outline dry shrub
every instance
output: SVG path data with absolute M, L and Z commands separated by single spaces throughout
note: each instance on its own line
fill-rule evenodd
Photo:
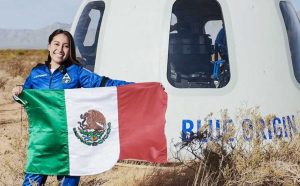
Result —
M 10 76 L 15 77 L 20 76 L 24 78 L 25 77 L 29 75 L 30 70 L 27 68 L 26 67 L 27 65 L 26 64 L 15 61 L 14 62 L 10 62 L 11 65 L 7 68 L 7 71 L 12 75 Z
M 257 142 L 249 142 L 252 148 L 250 150 L 246 149 L 240 145 L 237 149 L 233 151 L 233 157 L 236 162 L 236 166 L 237 172 L 239 179 L 232 179 L 228 180 L 228 183 L 235 184 L 267 185 L 295 185 L 300 184 L 300 141 L 300 137 L 299 135 L 291 141 L 287 141 L 275 139 L 270 143 L 265 145 L 261 144 L 258 147 Z
M 24 79 L 28 76 L 30 71 L 35 65 L 39 63 L 43 63 L 47 58 L 47 50 L 0 50 L 0 64 L 2 67 L 2 69 L 9 73 L 12 77 L 15 77 L 20 76 Z
M 300 185 L 300 135 L 298 134 L 291 138 L 280 139 L 274 135 L 273 140 L 262 140 L 261 136 L 255 137 L 250 141 L 246 141 L 244 138 L 236 136 L 236 129 L 230 129 L 230 132 L 220 137 L 220 139 L 204 143 L 204 139 L 211 135 L 204 125 L 201 130 L 195 135 L 191 135 L 190 140 L 174 145 L 178 149 L 174 154 L 174 158 L 178 161 L 182 163 L 183 167 L 182 169 L 175 168 L 167 170 L 156 170 L 150 175 L 146 175 L 140 185 L 218 185 L 294 185 Z M 248 117 L 254 122 L 254 130 L 261 131 L 261 126 L 258 121 L 261 118 L 258 106 L 257 108 L 248 109 L 240 112 L 238 118 Z M 189 161 L 181 157 L 181 151 L 189 151 L 192 156 L 193 160 Z M 264 118 L 269 123 L 276 115 L 269 115 Z M 236 137 L 234 141 L 228 140 L 234 136 Z M 227 114 L 223 115 L 226 119 Z M 296 122 L 299 122 L 299 118 Z
M 5 85 L 7 84 L 8 80 L 7 78 L 0 78 L 0 89 L 5 90 Z
M 193 178 L 194 173 L 192 169 L 188 168 L 177 168 L 175 167 L 168 170 L 166 170 L 154 169 L 152 173 L 152 174 L 145 176 L 145 178 L 136 185 L 141 186 L 155 186 L 159 185 L 170 186 L 176 186 L 191 185 L 194 180 L 194 176 Z
M 138 185 L 146 185 L 150 186 L 159 185 L 211 185 L 273 185 L 300 185 L 300 135 L 291 142 L 281 141 L 266 145 L 260 148 L 256 148 L 253 142 L 248 142 L 252 144 L 242 143 L 245 145 L 250 145 L 254 149 L 249 150 L 242 145 L 237 146 L 230 151 L 226 151 L 220 144 L 212 143 L 202 147 L 203 150 L 195 160 L 188 162 L 181 160 L 184 165 L 184 168 L 171 168 L 168 170 L 154 170 L 152 174 L 146 176 Z

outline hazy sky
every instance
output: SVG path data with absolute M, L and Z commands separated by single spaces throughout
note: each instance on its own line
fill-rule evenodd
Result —
M 47 26 L 56 22 L 66 23 L 71 24 L 78 8 L 82 0 L 0 0 L 0 28 L 13 29 L 34 29 L 41 28 Z M 300 0 L 291 0 L 294 4 L 297 10 L 300 11 Z
M 81 0 L 0 0 L 0 28 L 15 29 L 32 29 L 41 28 L 49 25 L 56 22 L 67 23 L 71 24 L 78 8 L 80 7 Z
M 297 10 L 300 11 L 300 0 L 291 0 L 291 1 L 294 5 Z

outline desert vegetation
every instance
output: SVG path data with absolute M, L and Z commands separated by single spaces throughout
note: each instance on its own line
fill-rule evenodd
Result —
M 146 185 L 150 186 L 165 185 L 252 185 L 300 185 L 300 138 L 299 134 L 284 140 L 274 137 L 271 142 L 266 142 L 260 138 L 254 138 L 251 142 L 237 137 L 235 141 L 229 140 L 235 133 L 235 128 L 230 128 L 228 134 L 221 136 L 218 141 L 210 142 L 204 142 L 203 138 L 209 136 L 208 130 L 204 127 L 195 135 L 190 137 L 187 141 L 175 144 L 172 153 L 172 163 L 160 165 L 142 162 L 130 161 L 121 161 L 111 170 L 98 175 L 82 177 L 80 184 L 85 186 L 94 185 L 132 185 L 141 186 Z M 43 63 L 46 59 L 47 51 L 43 50 L 0 50 L 0 124 L 0 154 L 1 158 L 0 165 L 0 185 L 21 185 L 24 174 L 24 168 L 26 159 L 27 137 L 28 139 L 27 131 L 28 125 L 25 113 L 21 106 L 13 102 L 10 93 L 13 86 L 23 83 L 31 68 L 38 63 Z M 254 108 L 246 111 L 241 111 L 241 116 L 246 113 L 255 121 L 259 118 L 259 108 Z M 181 152 L 185 150 L 189 151 L 192 159 L 188 160 L 183 159 Z M 56 185 L 56 177 L 49 177 L 46 185 Z M 275 116 L 270 115 L 265 118 L 266 121 Z M 259 131 L 259 126 L 253 125 Z M 299 123 L 299 115 L 296 122 Z M 226 117 L 226 111 L 223 116 Z

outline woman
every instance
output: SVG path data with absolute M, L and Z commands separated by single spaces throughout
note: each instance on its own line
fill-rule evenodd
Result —
M 86 88 L 108 86 L 117 86 L 121 85 L 130 84 L 128 82 L 117 80 L 112 80 L 106 77 L 98 75 L 82 67 L 76 59 L 75 49 L 74 42 L 72 35 L 67 31 L 59 29 L 53 32 L 49 37 L 48 44 L 48 59 L 44 64 L 40 64 L 33 68 L 30 74 L 26 80 L 23 87 L 19 86 L 15 87 L 12 91 L 13 95 L 19 95 L 23 89 L 66 89 L 79 88 L 81 87 Z M 48 175 L 40 175 L 36 174 L 26 173 L 23 185 L 43 185 L 46 181 Z M 80 178 L 79 176 L 57 176 L 57 178 L 62 185 L 78 185 Z

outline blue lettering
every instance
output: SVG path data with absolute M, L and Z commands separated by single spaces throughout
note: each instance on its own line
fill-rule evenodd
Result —
M 182 120 L 182 141 L 187 141 L 191 140 L 194 134 L 192 130 L 193 130 L 194 126 L 193 121 L 189 120 Z
M 285 138 L 290 136 L 291 138 L 298 133 L 294 115 L 282 117 L 276 117 L 267 123 L 261 118 L 257 121 L 259 126 L 254 130 L 253 120 L 248 119 L 244 119 L 242 122 L 243 138 L 247 141 L 253 140 L 253 137 L 261 138 L 264 140 L 273 138 L 273 132 L 276 137 L 282 139 L 280 138 Z M 182 131 L 181 135 L 182 141 L 187 142 L 192 140 L 196 138 L 202 142 L 214 141 L 216 142 L 220 140 L 222 136 L 228 133 L 234 131 L 229 131 L 229 126 L 234 126 L 232 119 L 227 119 L 222 121 L 219 119 L 214 120 L 210 119 L 207 120 L 208 128 L 201 132 L 202 124 L 202 120 L 200 119 L 196 120 L 196 123 L 188 119 L 183 119 L 182 122 Z M 235 134 L 231 134 L 234 135 L 227 140 L 231 141 L 235 141 Z
M 249 119 L 244 119 L 242 125 L 243 131 L 243 135 L 244 139 L 248 141 L 252 140 L 253 136 L 253 124 L 251 120 Z
M 280 118 L 276 117 L 273 119 L 273 127 L 275 136 L 279 137 L 277 138 L 282 138 L 282 132 L 283 134 L 282 127 L 278 127 L 277 128 L 276 123 L 281 124 L 281 122 Z M 277 130 L 278 128 L 278 132 Z
M 262 136 L 262 137 L 265 141 L 267 138 L 264 131 L 265 127 L 265 123 L 263 119 L 261 117 L 259 121 L 260 122 L 261 128 L 260 128 Z M 268 129 L 269 134 L 269 138 L 272 138 L 272 134 L 270 130 Z M 259 134 L 258 135 L 259 137 Z
M 288 137 L 287 129 L 286 125 L 286 121 L 285 117 L 282 117 L 282 121 L 284 130 L 285 137 Z
M 221 136 L 220 131 L 220 120 L 216 120 L 216 140 L 220 140 Z
M 292 121 L 290 117 L 291 116 L 287 116 L 287 120 L 289 128 L 290 134 L 291 139 L 292 137 L 292 131 L 293 131 L 295 135 L 297 132 L 296 123 L 295 125 L 294 115 L 292 115 Z
M 205 142 L 204 143 L 208 141 L 207 138 L 207 132 L 205 132 L 201 133 L 201 126 L 202 128 L 201 120 L 197 120 L 197 136 L 200 140 L 201 138 L 201 142 Z
M 210 118 L 208 121 L 209 122 L 209 126 L 208 135 L 210 140 L 213 141 L 214 141 L 214 138 L 212 134 L 213 132 L 213 128 L 212 124 L 213 126 L 213 122 Z
M 197 131 L 200 131 L 201 127 L 201 120 L 197 120 Z

